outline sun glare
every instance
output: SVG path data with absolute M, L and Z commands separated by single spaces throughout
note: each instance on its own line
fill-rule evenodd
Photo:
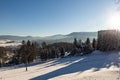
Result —
M 112 14 L 111 14 L 108 19 L 108 22 L 107 23 L 110 28 L 115 29 L 120 29 L 120 13 L 116 12 Z

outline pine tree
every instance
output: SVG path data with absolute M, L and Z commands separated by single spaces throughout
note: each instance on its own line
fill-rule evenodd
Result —
M 79 45 L 81 45 L 82 44 L 82 40 L 80 39 L 79 41 Z
M 2 67 L 3 63 L 4 55 L 5 57 L 5 52 L 3 47 L 0 47 L 0 67 Z
M 19 50 L 18 50 L 21 55 L 21 60 L 24 64 L 25 62 L 26 72 L 28 69 L 27 68 L 30 58 L 31 55 L 32 57 L 31 53 L 32 53 L 31 49 L 32 51 L 31 42 L 28 40 L 26 44 L 25 45 L 25 41 L 22 41 L 22 45 Z
M 22 44 L 23 45 L 25 45 L 25 41 L 23 39 Z
M 63 48 L 61 46 L 60 51 L 61 55 L 59 55 L 63 58 L 65 56 L 65 52 Z
M 43 42 L 42 44 L 42 48 L 45 48 L 47 46 L 46 42 Z
M 91 53 L 92 49 L 91 43 L 89 38 L 88 37 L 85 43 L 85 52 L 86 54 Z
M 97 47 L 97 42 L 95 38 L 94 37 L 92 44 L 93 49 L 95 50 Z
M 77 51 L 76 48 L 78 47 L 78 43 L 76 38 L 74 38 L 74 40 L 73 45 L 74 45 L 71 55 L 75 55 Z
M 74 38 L 74 42 L 73 42 L 75 46 L 76 48 L 77 46 L 77 40 L 78 39 Z

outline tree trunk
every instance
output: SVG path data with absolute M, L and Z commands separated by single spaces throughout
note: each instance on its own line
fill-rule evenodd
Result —
M 1 57 L 0 62 L 0 67 L 2 67 L 3 62 Z
M 27 66 L 28 68 L 28 63 L 26 59 L 25 68 L 26 66 L 26 71 L 28 71 Z

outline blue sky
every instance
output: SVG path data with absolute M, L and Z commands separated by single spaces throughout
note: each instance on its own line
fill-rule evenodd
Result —
M 97 31 L 103 29 L 107 29 L 110 27 L 106 25 L 106 19 L 110 12 L 114 11 L 115 7 L 115 3 L 114 0 L 0 0 L 0 35 L 22 35 L 41 36 L 47 36 L 57 34 L 67 34 L 73 32 L 80 32 Z

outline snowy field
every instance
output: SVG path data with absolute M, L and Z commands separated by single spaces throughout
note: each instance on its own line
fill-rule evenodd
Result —
M 23 65 L 15 66 L 14 67 L 2 68 L 0 70 L 0 80 L 120 80 L 120 56 L 119 52 L 106 52 L 94 51 L 92 54 L 84 56 L 73 57 L 61 58 L 63 59 L 58 59 L 44 63 L 37 62 L 32 64 L 28 67 L 28 71 L 26 73 L 25 68 Z
M 0 40 L 0 47 L 13 47 L 21 45 L 21 42 L 17 41 L 13 41 L 13 42 L 10 40 L 4 39 L 6 40 Z

